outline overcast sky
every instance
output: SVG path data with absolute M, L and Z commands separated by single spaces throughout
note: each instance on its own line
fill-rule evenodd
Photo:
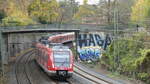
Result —
M 100 1 L 98 0 L 88 0 L 88 3 L 91 4 L 96 4 Z M 81 4 L 83 4 L 83 0 L 75 0 Z
M 97 4 L 99 1 L 100 0 L 88 0 L 88 4 Z M 77 0 L 76 1 L 80 3 L 78 4 L 83 4 L 83 0 Z M 56 0 L 59 1 L 64 1 L 62 0 Z

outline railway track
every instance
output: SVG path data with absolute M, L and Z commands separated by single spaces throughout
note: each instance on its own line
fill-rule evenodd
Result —
M 83 77 L 91 82 L 91 83 L 96 84 L 114 84 L 110 82 L 96 76 L 84 70 L 75 64 L 74 67 L 74 73 L 82 77 Z
M 63 81 L 53 78 L 54 77 L 49 77 L 46 72 L 45 73 L 41 67 L 40 69 L 40 66 L 34 61 L 32 61 L 29 66 L 29 67 L 31 70 L 35 69 L 36 70 L 29 72 L 33 75 L 31 75 L 32 79 L 34 82 L 34 84 L 76 84 L 74 83 L 73 83 L 69 80 L 61 80 Z M 36 74 L 36 78 L 35 76 Z
M 33 84 L 27 71 L 27 66 L 26 68 L 28 61 L 29 63 L 29 61 L 31 57 L 34 52 L 32 49 L 28 51 L 24 53 L 23 52 L 23 56 L 22 54 L 21 56 L 17 58 L 15 65 L 15 73 L 17 84 Z
M 43 74 L 43 71 L 42 73 L 40 68 L 39 70 L 39 68 L 36 64 L 35 62 L 34 64 L 35 60 L 34 62 L 32 61 L 32 63 L 29 62 L 32 60 L 34 59 L 33 58 L 34 50 L 30 50 L 26 52 L 19 57 L 17 59 L 15 65 L 15 74 L 17 82 L 17 84 L 42 84 L 40 83 L 45 84 L 49 84 L 47 83 L 54 84 L 79 84 L 74 82 L 73 82 L 69 80 L 62 81 L 54 80 Z M 74 69 L 74 73 L 79 75 L 88 80 L 92 82 L 92 84 L 113 84 L 100 78 L 84 70 L 79 66 L 75 65 Z M 32 71 L 32 69 L 35 69 L 35 71 Z M 40 80 L 40 82 L 36 81 L 39 80 Z M 41 75 L 41 79 L 40 77 Z M 38 77 L 35 77 L 36 76 Z
M 74 84 L 71 82 L 66 80 L 64 81 L 55 81 L 56 84 Z
M 30 50 L 29 50 L 20 55 L 16 60 L 16 62 L 14 66 L 15 67 L 14 70 L 15 75 L 17 83 L 18 84 L 73 84 L 71 81 L 67 80 L 63 81 L 53 80 L 46 75 L 47 74 L 43 72 L 35 62 L 36 61 L 33 61 L 34 58 L 33 53 L 34 55 L 34 50 L 32 49 Z

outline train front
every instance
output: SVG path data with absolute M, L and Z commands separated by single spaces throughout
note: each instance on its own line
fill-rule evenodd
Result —
M 71 50 L 66 46 L 53 46 L 52 49 L 52 55 L 50 57 L 52 64 L 51 62 L 53 69 L 54 70 L 52 70 L 55 75 L 61 77 L 71 77 L 73 73 L 73 55 Z

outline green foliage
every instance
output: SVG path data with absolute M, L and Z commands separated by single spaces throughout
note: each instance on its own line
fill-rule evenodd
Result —
M 84 0 L 84 4 L 80 6 L 79 5 L 79 9 L 78 12 L 74 15 L 74 19 L 76 19 L 78 21 L 82 20 L 83 18 L 88 17 L 94 15 L 94 11 L 92 10 L 90 5 L 87 4 L 87 0 Z
M 31 20 L 33 19 L 28 18 L 24 18 L 18 17 L 9 16 L 5 18 L 2 20 L 2 26 L 23 26 L 33 24 L 35 23 Z
M 145 46 L 144 42 L 142 42 L 146 36 L 146 34 L 142 33 L 138 34 L 136 34 L 131 37 L 127 38 L 119 39 L 120 40 L 115 40 L 108 48 L 106 52 L 102 57 L 100 61 L 104 65 L 110 70 L 116 72 L 114 71 L 118 71 L 120 73 L 124 74 L 128 76 L 131 76 L 136 78 L 147 82 L 150 83 L 148 80 L 150 77 L 150 49 L 148 49 Z M 146 46 L 148 46 L 147 44 Z
M 18 9 L 13 1 L 11 1 L 7 3 L 8 5 L 7 6 L 7 10 L 6 8 L 4 14 L 5 12 L 5 17 L 3 17 L 2 22 L 2 26 L 23 26 L 33 24 L 36 22 L 33 22 L 31 18 L 30 19 L 27 13 L 23 11 Z
M 135 62 L 135 63 L 137 67 L 138 72 L 137 77 L 137 78 L 143 80 L 144 82 L 145 80 L 147 84 L 149 84 L 150 82 L 149 78 L 150 80 L 150 64 L 149 66 L 150 62 L 150 49 L 145 49 L 140 51 L 141 55 L 142 56 L 138 58 Z
M 77 53 L 75 47 L 73 47 L 75 46 L 71 47 L 71 51 L 72 51 L 74 56 L 74 60 L 77 60 Z
M 2 20 L 6 15 L 4 11 L 0 10 L 0 23 Z
M 144 81 L 147 81 L 149 77 L 149 74 L 147 73 L 139 73 L 138 72 L 137 77 Z
M 60 12 L 59 21 L 62 23 L 72 23 L 74 14 L 78 11 L 78 3 L 74 0 L 63 0 L 65 1 L 61 1 L 59 2 L 60 8 Z
M 146 22 L 150 22 L 147 20 L 150 20 L 149 17 L 150 19 L 150 0 L 137 0 L 136 4 L 132 7 L 131 21 L 132 20 L 134 22 L 138 22 L 139 24 L 148 26 L 150 24 Z
M 89 0 L 83 0 L 84 5 L 87 5 L 88 1 Z
M 39 22 L 44 24 L 47 23 L 51 23 L 56 22 L 57 19 L 59 15 L 58 11 L 59 5 L 56 0 L 46 1 L 38 0 L 34 0 L 33 3 L 30 4 L 28 10 L 31 17 L 36 18 L 36 20 L 39 20 Z

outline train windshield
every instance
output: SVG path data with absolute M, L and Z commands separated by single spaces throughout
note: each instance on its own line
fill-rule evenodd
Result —
M 58 67 L 69 67 L 70 61 L 70 56 L 69 51 L 54 51 L 54 58 L 55 66 Z

